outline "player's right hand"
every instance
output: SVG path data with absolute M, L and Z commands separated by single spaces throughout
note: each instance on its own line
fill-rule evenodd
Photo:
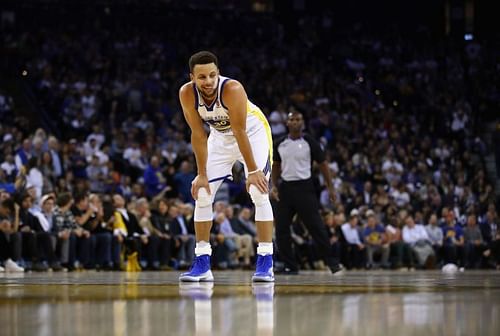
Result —
M 198 196 L 198 192 L 200 188 L 205 188 L 210 196 L 211 193 L 208 180 L 208 179 L 206 175 L 197 175 L 193 181 L 192 182 L 191 193 L 194 200 L 197 200 Z

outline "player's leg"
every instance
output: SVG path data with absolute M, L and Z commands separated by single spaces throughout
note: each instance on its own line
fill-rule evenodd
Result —
M 194 218 L 196 242 L 195 249 L 195 258 L 193 264 L 188 272 L 181 274 L 180 281 L 213 281 L 213 276 L 210 269 L 212 249 L 210 243 L 210 234 L 213 218 L 213 201 L 217 191 L 224 179 L 231 176 L 231 171 L 234 160 L 234 155 L 231 149 L 224 148 L 220 142 L 221 139 L 209 137 L 208 146 L 207 171 L 207 175 L 209 182 L 210 194 L 202 188 L 198 193 L 197 199 L 195 203 Z
M 338 259 L 334 257 L 329 241 L 327 231 L 319 212 L 319 203 L 315 193 L 313 183 L 304 183 L 304 186 L 301 188 L 302 192 L 298 195 L 293 196 L 301 198 L 295 202 L 298 215 L 306 226 L 310 233 L 312 238 L 317 245 L 319 253 L 332 272 L 332 273 L 336 273 L 340 271 L 339 263 Z
M 257 268 L 252 280 L 255 281 L 274 281 L 273 264 L 273 244 L 272 240 L 273 234 L 273 213 L 268 193 L 262 193 L 253 185 L 249 185 L 249 193 L 255 206 L 255 219 L 257 230 L 257 234 L 259 242 L 257 249 Z M 263 171 L 269 181 L 271 168 L 272 148 L 272 139 L 270 132 L 269 125 L 249 138 L 254 158 L 258 168 Z M 245 173 L 247 176 L 248 170 L 245 163 Z
M 275 209 L 276 213 L 275 217 L 276 237 L 276 241 L 279 254 L 279 260 L 284 263 L 283 273 L 298 274 L 298 266 L 292 244 L 291 227 L 292 220 L 295 213 L 294 207 L 292 199 L 294 195 L 290 194 L 290 188 L 283 184 L 279 188 L 280 201 L 275 203 Z

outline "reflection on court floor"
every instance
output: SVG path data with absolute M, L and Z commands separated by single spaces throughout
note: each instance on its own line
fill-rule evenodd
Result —
M 311 272 L 295 277 L 280 277 L 276 283 L 250 284 L 248 272 L 231 272 L 215 274 L 219 281 L 214 283 L 176 283 L 176 273 L 84 273 L 27 274 L 20 276 L 0 276 L 0 323 L 3 335 L 66 335 L 70 334 L 103 335 L 341 335 L 411 335 L 415 334 L 438 335 L 498 335 L 500 330 L 500 274 L 496 272 L 469 272 L 448 276 L 439 273 L 419 272 L 408 273 L 388 272 L 349 272 L 341 279 L 333 279 L 326 273 Z

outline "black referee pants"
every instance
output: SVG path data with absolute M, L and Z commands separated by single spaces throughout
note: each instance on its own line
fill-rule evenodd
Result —
M 280 258 L 288 269 L 298 271 L 298 265 L 293 251 L 291 233 L 290 229 L 293 217 L 296 213 L 309 231 L 317 247 L 320 256 L 330 268 L 337 265 L 338 261 L 334 256 L 330 246 L 327 231 L 319 213 L 320 206 L 315 191 L 314 186 L 311 180 L 304 181 L 282 182 L 279 188 L 279 195 L 280 201 L 275 203 L 276 239 Z

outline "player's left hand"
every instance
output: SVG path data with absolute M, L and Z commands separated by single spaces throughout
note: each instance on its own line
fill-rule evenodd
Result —
M 248 176 L 246 183 L 246 188 L 248 193 L 250 185 L 255 185 L 261 193 L 267 193 L 269 192 L 268 187 L 268 181 L 265 176 L 263 172 L 259 169 L 258 171 L 249 175 Z

